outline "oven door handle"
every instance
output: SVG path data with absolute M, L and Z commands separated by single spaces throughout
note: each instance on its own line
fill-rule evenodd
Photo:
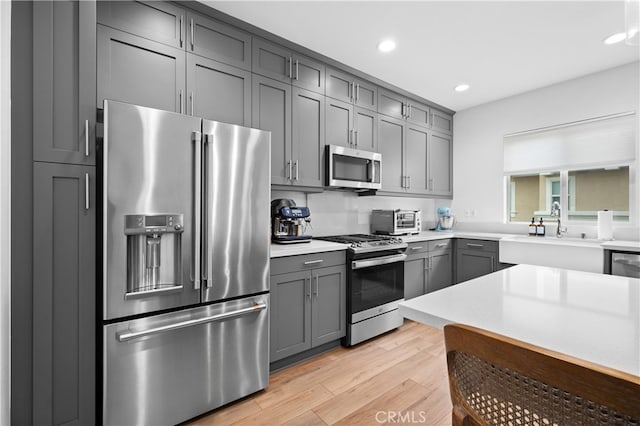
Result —
M 403 261 L 407 258 L 407 254 L 395 254 L 397 255 L 392 255 L 363 260 L 353 261 L 351 265 L 351 269 L 354 270 L 376 266 L 378 266 Z

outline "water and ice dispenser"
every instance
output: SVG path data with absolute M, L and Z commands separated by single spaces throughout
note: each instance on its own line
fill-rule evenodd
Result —
M 182 284 L 181 243 L 184 225 L 182 214 L 172 214 L 146 215 L 125 215 L 125 233 L 127 237 L 127 298 L 139 296 L 151 291 L 154 292 L 181 288 Z

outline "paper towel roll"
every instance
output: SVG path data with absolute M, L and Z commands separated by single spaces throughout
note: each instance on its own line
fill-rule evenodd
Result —
M 597 211 L 597 233 L 598 239 L 603 240 L 613 240 L 613 212 L 605 210 L 603 211 Z

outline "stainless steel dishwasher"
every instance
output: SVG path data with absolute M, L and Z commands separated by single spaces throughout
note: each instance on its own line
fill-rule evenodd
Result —
M 640 278 L 640 254 L 612 252 L 611 257 L 611 274 L 621 276 L 637 278 Z

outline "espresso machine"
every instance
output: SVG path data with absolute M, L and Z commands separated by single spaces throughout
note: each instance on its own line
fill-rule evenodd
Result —
M 306 233 L 310 223 L 310 212 L 308 207 L 297 207 L 295 202 L 290 199 L 276 199 L 271 202 L 271 238 L 272 242 L 280 244 L 302 243 L 311 241 L 312 237 Z

